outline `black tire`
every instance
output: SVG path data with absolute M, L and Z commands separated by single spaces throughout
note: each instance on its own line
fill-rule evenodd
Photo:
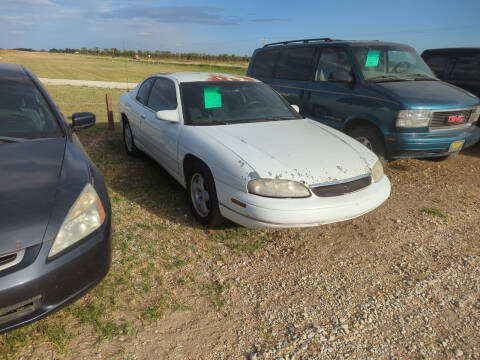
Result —
M 213 227 L 222 223 L 224 219 L 220 213 L 218 201 L 214 179 L 209 168 L 203 163 L 198 161 L 188 166 L 186 175 L 188 196 L 192 211 L 196 219 L 203 225 Z M 205 200 L 204 193 L 200 193 L 199 190 L 200 189 L 208 194 L 208 200 Z M 200 205 L 205 202 L 204 206 Z
M 126 152 L 129 156 L 136 157 L 138 157 L 142 155 L 142 151 L 137 148 L 134 142 L 133 134 L 130 127 L 128 120 L 124 120 L 123 133 L 123 139 L 124 145 Z M 130 135 L 130 139 L 126 139 L 128 138 L 128 132 Z M 126 134 L 127 132 L 127 136 L 126 138 Z
M 350 136 L 355 139 L 374 152 L 379 158 L 382 162 L 387 163 L 387 155 L 384 141 L 382 135 L 378 129 L 372 126 L 361 126 L 351 130 L 349 133 Z

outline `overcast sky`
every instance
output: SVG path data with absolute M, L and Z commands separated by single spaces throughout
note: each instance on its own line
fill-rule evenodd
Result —
M 188 52 L 233 53 L 240 55 L 250 55 L 255 48 L 261 46 L 265 38 L 270 42 L 291 39 L 315 37 L 328 37 L 346 39 L 376 39 L 407 43 L 419 50 L 435 47 L 480 46 L 480 0 L 414 0 L 317 0 L 303 1 L 267 0 L 174 0 L 134 0 L 0 0 L 0 48 L 26 47 L 35 49 L 97 47 L 104 48 L 164 50 Z

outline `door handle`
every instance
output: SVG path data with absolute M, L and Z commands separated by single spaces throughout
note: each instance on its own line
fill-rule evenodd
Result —
M 141 115 L 141 119 L 145 120 L 146 118 L 146 116 L 145 115 Z

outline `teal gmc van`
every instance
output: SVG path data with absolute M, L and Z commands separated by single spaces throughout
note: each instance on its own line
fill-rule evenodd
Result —
M 480 138 L 479 116 L 480 112 L 480 100 L 473 94 L 438 79 L 413 48 L 402 44 L 373 41 L 347 41 L 322 38 L 288 41 L 268 44 L 253 53 L 248 70 L 248 75 L 269 84 L 292 104 L 298 105 L 303 115 L 345 132 L 359 141 L 385 159 L 417 157 L 446 157 L 478 142 Z

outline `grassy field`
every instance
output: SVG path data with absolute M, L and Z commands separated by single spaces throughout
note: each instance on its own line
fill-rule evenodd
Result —
M 137 82 L 154 73 L 176 71 L 199 71 L 218 72 L 245 75 L 247 64 L 241 64 L 233 65 L 228 63 L 224 64 L 215 63 L 203 64 L 184 62 L 175 63 L 170 60 L 157 63 L 136 62 L 129 59 L 117 58 L 96 57 L 67 54 L 69 55 L 37 52 L 28 52 L 5 50 L 0 50 L 0 62 L 14 63 L 25 65 L 39 77 L 82 80 L 93 80 L 114 81 Z
M 43 353 L 53 354 L 52 358 L 63 357 L 75 355 L 75 349 L 80 338 L 96 346 L 106 340 L 118 339 L 135 333 L 150 323 L 159 320 L 168 312 L 189 309 L 199 302 L 222 309 L 224 286 L 207 275 L 218 267 L 217 263 L 231 256 L 241 258 L 253 253 L 271 239 L 272 234 L 263 233 L 253 236 L 251 231 L 231 225 L 215 230 L 206 230 L 198 225 L 190 214 L 185 192 L 172 178 L 150 159 L 132 160 L 125 155 L 118 125 L 115 132 L 106 132 L 105 92 L 111 92 L 115 111 L 122 90 L 67 86 L 48 86 L 47 89 L 67 119 L 76 111 L 90 111 L 96 113 L 98 123 L 94 128 L 78 133 L 89 155 L 103 173 L 111 196 L 113 211 L 113 241 L 114 251 L 111 271 L 105 280 L 89 294 L 72 305 L 41 321 L 4 335 L 0 335 L 0 359 L 14 359 L 24 356 L 28 359 L 34 349 L 42 349 Z M 40 77 L 62 77 L 84 79 L 120 81 L 123 73 L 121 64 L 94 59 L 68 58 L 54 54 L 27 54 L 15 52 L 6 56 L 3 52 L 1 61 L 6 61 L 26 64 Z M 136 81 L 151 73 L 167 69 L 141 64 L 133 64 L 130 73 L 137 75 Z M 198 272 L 197 261 L 207 262 L 208 273 Z M 168 70 L 184 70 L 182 65 L 169 65 Z M 198 66 L 187 65 L 193 70 L 198 70 Z

